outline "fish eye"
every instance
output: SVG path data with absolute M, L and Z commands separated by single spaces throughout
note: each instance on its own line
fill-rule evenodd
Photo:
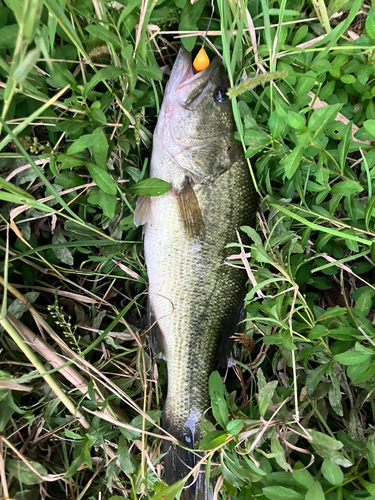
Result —
M 223 87 L 217 87 L 214 92 L 213 96 L 215 101 L 221 104 L 225 103 L 228 99 L 227 92 L 227 88 Z

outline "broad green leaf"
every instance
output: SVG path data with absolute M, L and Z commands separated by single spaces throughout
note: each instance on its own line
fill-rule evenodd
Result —
M 371 294 L 365 290 L 359 297 L 356 301 L 356 306 L 354 306 L 366 315 L 369 313 L 372 306 L 372 294 Z
M 170 486 L 165 486 L 164 484 L 158 483 L 161 485 L 155 485 L 155 489 L 156 493 L 152 496 L 153 500 L 174 500 L 179 497 L 186 483 L 186 479 L 185 478 L 181 480 Z
M 325 500 L 325 495 L 321 485 L 317 479 L 309 488 L 306 494 L 305 499 L 306 500 Z
M 374 40 L 375 40 L 375 8 L 373 7 L 372 7 L 366 17 L 366 31 L 369 36 Z
M 70 84 L 73 89 L 77 84 L 77 83 L 72 73 L 65 68 L 62 64 L 55 64 L 51 72 L 51 79 L 47 80 L 51 83 L 56 82 L 58 86 L 63 87 Z
M 73 155 L 86 149 L 91 147 L 97 139 L 97 136 L 94 134 L 88 134 L 82 136 L 72 144 L 68 148 L 67 152 L 69 155 Z
M 310 488 L 313 484 L 314 483 L 314 479 L 312 475 L 309 471 L 305 469 L 303 464 L 301 462 L 297 462 L 295 465 L 295 469 L 293 470 L 292 475 L 293 479 L 300 485 L 301 485 L 306 488 Z
M 304 500 L 304 495 L 298 492 L 293 489 L 282 486 L 267 486 L 262 489 L 262 492 L 268 500 Z
M 103 168 L 103 170 L 107 170 L 108 143 L 106 136 L 101 128 L 97 128 L 92 134 L 95 138 L 95 140 L 89 148 L 94 158 L 97 165 Z
M 100 123 L 105 124 L 107 123 L 107 119 L 104 113 L 101 109 L 95 109 L 92 108 L 89 113 L 90 118 L 94 121 Z
M 254 129 L 244 130 L 244 142 L 246 146 L 249 146 L 246 152 L 246 158 L 250 158 L 260 151 L 266 146 L 270 143 L 270 139 L 267 135 L 260 131 Z
M 310 394 L 315 390 L 324 374 L 329 370 L 328 364 L 324 364 L 319 366 L 313 370 L 309 373 L 308 374 L 306 378 L 306 388 L 308 393 Z
M 117 79 L 120 75 L 125 73 L 124 69 L 113 66 L 107 66 L 99 70 L 84 87 L 86 95 L 101 81 L 106 81 L 113 80 Z
M 18 25 L 16 24 L 10 24 L 12 25 L 5 26 L 1 28 L 0 29 L 0 50 L 3 49 L 14 49 L 18 35 Z
M 116 184 L 112 178 L 108 173 L 98 166 L 94 164 L 87 164 L 87 168 L 93 180 L 100 189 L 106 193 L 114 196 L 117 192 Z
M 233 468 L 228 466 L 228 462 L 227 460 L 222 462 L 221 466 L 221 470 L 223 475 L 224 480 L 230 485 L 235 488 L 239 488 L 243 485 L 242 476 L 239 475 L 236 469 Z
M 353 180 L 347 179 L 349 180 L 342 181 L 337 183 L 332 187 L 331 192 L 340 194 L 344 196 L 349 196 L 353 194 L 357 194 L 363 191 L 363 187 L 357 182 Z
M 132 474 L 135 470 L 135 465 L 133 462 L 132 456 L 126 443 L 125 437 L 121 436 L 120 439 L 118 448 L 117 453 L 117 458 L 119 462 L 122 471 L 128 474 Z
M 360 477 L 358 479 L 360 483 L 372 497 L 373 498 L 375 499 L 375 484 L 369 482 Z
M 322 87 L 321 91 L 319 96 L 322 101 L 326 101 L 333 93 L 335 89 L 336 82 L 335 80 L 331 80 Z
M 333 485 L 341 485 L 344 479 L 344 475 L 341 469 L 338 465 L 327 458 L 326 457 L 323 461 L 321 469 L 323 475 L 326 480 Z
M 275 390 L 278 385 L 278 381 L 276 380 L 267 383 L 264 387 L 259 387 L 258 394 L 258 405 L 259 411 L 262 416 L 266 413 L 267 409 L 271 403 Z M 257 377 L 259 381 L 258 373 L 261 371 L 260 370 L 257 372 Z
M 308 126 L 309 131 L 311 132 L 314 140 L 318 138 L 335 118 L 342 107 L 341 103 L 323 107 L 315 110 L 310 119 Z
M 248 226 L 241 226 L 241 231 L 245 232 L 254 242 L 255 243 L 259 245 L 262 245 L 262 240 L 259 234 L 255 230 L 255 229 Z
M 299 114 L 295 112 L 291 111 L 289 111 L 287 115 L 287 123 L 294 129 L 299 131 L 303 131 L 305 128 L 305 118 Z
M 132 186 L 129 191 L 135 194 L 147 196 L 157 196 L 162 195 L 166 193 L 172 189 L 172 185 L 167 182 L 157 178 L 148 178 L 137 183 Z
M 244 423 L 244 421 L 243 420 L 239 420 L 235 419 L 237 420 L 231 420 L 227 425 L 227 432 L 232 435 L 238 435 L 241 430 L 242 430 Z
M 97 228 L 91 225 L 92 224 L 87 223 L 83 225 L 78 224 L 73 221 L 68 221 L 64 225 L 65 230 L 69 233 L 71 233 L 79 240 L 92 240 L 97 237 L 98 233 Z
M 360 352 L 365 354 L 369 354 L 371 355 L 375 354 L 375 351 L 373 347 L 368 347 L 364 346 L 359 342 L 357 341 L 355 345 L 355 350 L 356 352 Z M 371 296 L 370 293 L 369 295 Z M 361 296 L 360 299 L 362 296 L 361 294 Z
M 263 372 L 262 368 L 259 368 L 256 375 L 257 378 L 258 392 L 261 392 L 263 389 L 267 384 L 267 382 Z
M 371 120 L 366 120 L 363 124 L 364 127 L 366 131 L 372 135 L 374 138 L 375 136 L 375 119 Z
M 314 340 L 330 334 L 330 330 L 324 326 L 322 325 L 315 325 L 310 331 L 308 335 L 308 338 L 312 340 Z
M 12 395 L 10 390 L 5 390 L 0 397 L 1 402 L 0 405 L 0 432 L 3 432 L 7 426 L 9 421 L 14 413 L 14 409 L 13 407 L 14 403 Z M 7 404 L 9 400 L 10 404 Z
M 356 79 L 354 75 L 346 74 L 348 75 L 342 75 L 340 78 L 341 81 L 346 84 L 351 84 L 355 82 L 356 80 Z
M 228 408 L 227 403 L 223 395 L 215 392 L 211 396 L 211 402 L 212 412 L 215 419 L 221 426 L 221 427 L 225 429 L 228 423 Z
M 63 187 L 64 189 L 68 189 L 79 186 L 83 184 L 85 184 L 85 180 L 77 174 L 71 171 L 68 171 L 64 170 L 56 176 L 56 184 Z
M 332 288 L 332 284 L 329 279 L 323 276 L 313 276 L 309 282 L 309 284 L 315 288 L 319 289 L 320 290 L 329 290 Z
M 138 64 L 137 63 L 136 69 L 139 75 L 143 77 L 144 78 L 148 78 L 153 79 L 159 81 L 161 81 L 163 77 L 163 74 L 159 67 L 153 66 L 149 66 Z
M 323 458 L 328 458 L 335 463 L 345 467 L 349 467 L 353 464 L 347 459 L 344 456 L 340 451 L 344 445 L 341 442 L 329 436 L 318 431 L 312 429 L 308 429 L 308 431 L 312 438 L 313 438 L 311 444 L 316 453 Z
M 264 247 L 260 245 L 256 244 L 251 246 L 251 254 L 253 259 L 258 262 L 271 263 L 271 259 Z M 250 290 L 249 294 L 253 294 L 255 293 L 254 289 L 256 288 L 257 290 L 269 284 L 269 280 L 265 280 L 254 287 Z M 275 280 L 276 282 L 280 279 L 276 278 Z
M 18 299 L 16 299 L 10 304 L 8 308 L 8 312 L 12 314 L 15 318 L 20 319 L 25 312 L 29 310 L 30 304 L 33 304 L 39 296 L 39 292 L 28 292 L 24 294 L 24 296 L 27 301 L 26 303 Z
M 358 384 L 364 382 L 368 380 L 375 375 L 375 363 L 371 363 L 366 370 L 361 373 L 354 373 L 349 370 L 356 367 L 349 366 L 347 369 L 347 375 L 350 377 L 352 384 Z
M 279 466 L 283 469 L 288 472 L 292 472 L 292 469 L 289 463 L 286 461 L 285 450 L 281 444 L 276 433 L 275 429 L 273 429 L 273 431 L 271 435 L 271 453 L 275 456 L 273 457 Z
M 7 471 L 11 474 L 20 482 L 24 484 L 29 485 L 39 484 L 43 482 L 43 478 L 41 478 L 30 469 L 23 461 L 19 460 L 12 459 L 8 459 L 5 466 Z M 37 470 L 39 474 L 43 475 L 47 475 L 47 470 L 39 463 L 35 461 L 30 461 L 31 465 Z
M 147 411 L 147 415 L 153 420 L 151 421 L 147 419 L 146 419 L 144 424 L 143 421 L 143 417 L 142 415 L 138 415 L 131 421 L 131 425 L 132 425 L 137 428 L 142 429 L 143 425 L 145 425 L 146 430 L 151 429 L 153 426 L 155 421 L 157 421 L 161 416 L 162 412 L 159 410 L 149 410 L 151 411 Z
M 108 43 L 113 44 L 117 48 L 121 48 L 122 46 L 121 40 L 118 36 L 111 32 L 106 27 L 96 23 L 95 25 L 85 26 L 85 30 L 95 37 Z
M 227 437 L 227 433 L 223 431 L 211 431 L 201 440 L 199 444 L 199 448 L 202 450 L 209 450 L 217 447 L 223 444 L 225 441 Z
M 371 100 L 368 105 L 366 109 L 366 118 L 369 119 L 375 119 L 375 105 L 372 100 Z
M 336 306 L 331 308 L 327 308 L 325 312 L 320 316 L 317 318 L 317 322 L 336 317 L 344 315 L 346 313 L 346 309 L 340 307 L 340 306 Z
M 300 164 L 305 148 L 302 146 L 296 146 L 290 154 L 281 162 L 283 165 L 285 170 L 285 174 L 288 179 L 289 179 L 293 176 Z
M 343 416 L 342 397 L 340 385 L 336 374 L 333 370 L 330 372 L 331 384 L 328 394 L 330 404 L 333 409 L 339 416 Z
M 109 194 L 98 189 L 96 190 L 92 190 L 88 198 L 88 203 L 101 207 L 105 216 L 111 219 L 114 217 L 117 204 L 117 199 L 115 195 Z
M 292 45 L 295 46 L 302 42 L 303 38 L 304 39 L 308 32 L 308 27 L 309 26 L 305 25 L 301 27 L 295 32 L 292 42 Z
M 371 356 L 370 354 L 366 354 L 357 352 L 355 352 L 349 351 L 351 352 L 347 352 L 339 354 L 335 356 L 335 360 L 340 363 L 347 366 L 355 365 L 359 365 L 364 362 L 368 360 Z
M 305 95 L 314 87 L 316 79 L 316 74 L 312 71 L 308 71 L 300 77 L 298 79 L 297 84 L 295 90 L 296 94 L 301 95 Z
M 268 121 L 268 125 L 273 139 L 279 139 L 285 128 L 285 120 L 284 118 L 279 116 L 279 115 L 275 110 L 270 116 Z
M 74 263 L 74 259 L 72 254 L 70 250 L 65 245 L 67 241 L 63 234 L 60 226 L 56 228 L 52 237 L 52 244 L 60 244 L 60 247 L 53 248 L 53 251 L 60 262 L 72 266 Z
M 347 374 L 350 379 L 352 380 L 356 380 L 363 377 L 363 376 L 369 368 L 371 363 L 371 356 L 367 356 L 367 358 L 360 364 L 356 364 L 348 366 L 347 370 Z
M 329 61 L 325 59 L 323 60 L 318 60 L 312 64 L 311 68 L 315 73 L 320 74 L 328 72 L 331 70 L 331 65 Z
M 205 6 L 205 0 L 199 0 L 194 2 L 194 4 L 187 0 L 183 9 L 180 16 L 179 29 L 181 31 L 196 31 L 198 28 L 196 24 L 200 17 Z M 185 37 L 181 39 L 182 42 L 185 48 L 189 51 L 193 50 L 196 42 L 196 36 L 191 37 Z
M 212 372 L 209 378 L 209 392 L 210 398 L 214 393 L 221 394 L 223 397 L 226 391 L 225 386 L 220 375 L 218 371 L 213 371 L 215 372 Z
M 339 440 L 346 446 L 352 450 L 357 451 L 361 451 L 366 449 L 366 443 L 358 441 L 356 441 L 348 436 L 345 432 L 341 430 L 337 432 L 337 439 Z

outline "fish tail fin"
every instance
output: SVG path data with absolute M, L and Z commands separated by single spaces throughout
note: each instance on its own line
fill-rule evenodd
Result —
M 176 444 L 172 444 L 168 441 L 164 441 L 163 450 L 166 454 L 164 458 L 165 480 L 169 486 L 183 479 L 197 464 L 202 459 L 202 454 L 194 451 L 185 449 Z M 212 480 L 208 486 L 206 479 L 205 468 L 201 466 L 200 471 L 189 477 L 183 490 L 181 495 L 180 500 L 213 500 L 213 491 Z M 164 417 L 163 422 L 163 428 L 175 437 L 182 444 L 187 447 L 192 448 L 195 440 L 190 429 L 183 428 L 178 428 L 174 425 L 170 425 Z

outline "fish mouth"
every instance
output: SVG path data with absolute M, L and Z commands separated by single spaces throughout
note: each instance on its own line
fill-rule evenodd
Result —
M 214 71 L 220 66 L 221 62 L 220 57 L 215 57 L 206 69 L 199 72 L 195 73 L 192 62 L 192 54 L 182 47 L 181 48 L 174 64 L 170 78 L 169 84 L 174 90 L 177 95 L 180 102 L 185 108 L 191 109 L 197 106 L 203 98 L 210 85 L 210 78 Z

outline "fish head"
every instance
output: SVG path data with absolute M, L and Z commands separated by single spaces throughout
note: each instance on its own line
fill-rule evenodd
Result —
M 184 170 L 188 170 L 196 181 L 200 179 L 208 179 L 215 176 L 217 172 L 229 167 L 233 160 L 230 150 L 234 140 L 233 136 L 235 129 L 231 102 L 227 94 L 229 81 L 219 57 L 215 58 L 205 70 L 196 73 L 193 68 L 191 52 L 181 48 L 174 65 L 166 89 L 158 123 L 158 132 L 163 141 L 163 146 Z

